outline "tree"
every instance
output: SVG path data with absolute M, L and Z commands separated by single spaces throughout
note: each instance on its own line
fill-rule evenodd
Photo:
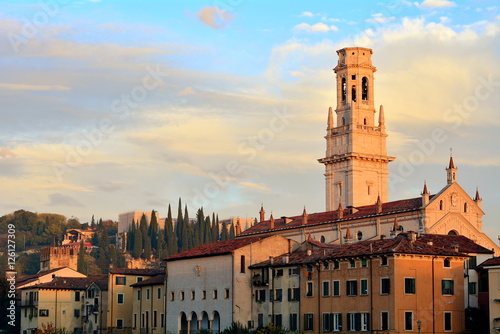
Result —
M 228 240 L 229 239 L 229 235 L 227 225 L 224 221 L 222 224 L 221 230 L 222 228 L 220 239 L 222 241 Z
M 137 259 L 141 256 L 143 248 L 143 240 L 142 236 L 141 229 L 138 228 L 135 233 L 134 239 L 133 254 L 132 254 L 135 259 Z
M 235 237 L 235 228 L 233 223 L 232 222 L 230 227 L 229 234 L 229 239 L 234 239 Z
M 88 270 L 87 265 L 85 261 L 85 256 L 86 254 L 83 239 L 80 243 L 80 245 L 77 262 L 77 271 L 85 275 L 89 274 L 88 273 Z
M 178 248 L 178 252 L 182 251 L 183 249 L 183 243 L 188 241 L 187 240 L 183 239 L 183 235 L 185 232 L 183 215 L 182 214 L 182 209 L 181 198 L 179 198 L 178 209 L 177 221 L 176 228 L 176 232 Z
M 150 237 L 151 243 L 151 247 L 154 251 L 158 249 L 158 236 L 159 226 L 157 221 L 156 212 L 152 209 L 151 216 L 151 220 L 148 231 L 148 236 Z
M 167 217 L 165 221 L 165 239 L 167 246 L 167 255 L 173 255 L 177 253 L 177 251 L 178 247 L 176 233 L 175 235 L 173 221 L 171 211 L 171 207 L 169 203 Z
M 150 237 L 146 234 L 143 239 L 144 241 L 144 246 L 143 244 L 144 250 L 144 251 L 142 255 L 143 258 L 147 260 L 151 260 L 152 250 Z

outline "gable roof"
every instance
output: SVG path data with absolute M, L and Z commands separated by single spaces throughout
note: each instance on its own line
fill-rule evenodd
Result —
M 426 243 L 431 241 L 433 245 L 438 247 L 450 249 L 454 248 L 455 244 L 458 248 L 459 252 L 468 254 L 472 253 L 483 254 L 493 254 L 493 251 L 482 246 L 476 243 L 472 240 L 464 236 L 460 235 L 451 235 L 429 234 L 421 234 L 418 239 Z
M 35 281 L 39 278 L 43 276 L 49 275 L 61 270 L 66 269 L 68 269 L 78 273 L 77 271 L 71 268 L 67 267 L 60 267 L 48 270 L 39 272 L 35 274 L 24 276 L 16 280 L 16 286 L 18 286 L 26 284 L 30 282 Z
M 269 232 L 286 230 L 333 223 L 340 223 L 353 220 L 398 213 L 409 212 L 419 210 L 422 206 L 422 197 L 406 199 L 383 203 L 381 204 L 382 208 L 381 212 L 377 213 L 377 204 L 356 207 L 357 212 L 352 212 L 348 209 L 342 209 L 343 215 L 339 217 L 339 210 L 308 214 L 304 225 L 304 215 L 300 215 L 289 217 L 283 217 L 279 219 L 274 219 L 274 227 L 272 228 L 271 220 L 262 221 L 242 232 L 237 238 L 245 237 Z M 434 194 L 429 197 L 432 198 Z
M 163 260 L 168 262 L 178 260 L 192 258 L 206 257 L 211 256 L 218 256 L 227 254 L 231 254 L 235 250 L 264 239 L 263 237 L 253 237 L 249 238 L 244 238 L 222 241 L 215 242 L 211 243 L 203 244 L 194 248 L 171 256 Z
M 250 268 L 258 268 L 271 266 L 278 267 L 282 266 L 299 265 L 314 263 L 319 261 L 347 259 L 347 258 L 373 256 L 374 255 L 405 254 L 438 255 L 440 256 L 461 257 L 467 256 L 462 253 L 429 244 L 420 240 L 412 241 L 405 234 L 401 234 L 393 239 L 385 239 L 361 241 L 351 244 L 338 245 L 338 247 L 326 247 L 322 249 L 295 252 L 290 254 L 285 254 L 263 262 L 250 266 Z
M 151 269 L 142 269 L 122 268 L 111 268 L 109 272 L 110 274 L 131 275 L 153 276 L 159 275 L 165 272 L 163 271 L 165 270 Z
M 104 280 L 103 275 L 91 275 L 87 277 L 58 277 L 54 278 L 51 282 L 42 283 L 22 288 L 23 289 L 32 289 L 34 288 L 43 289 L 72 290 L 85 290 L 94 282 L 100 280 Z
M 163 284 L 165 280 L 166 275 L 165 274 L 161 274 L 136 283 L 130 285 L 130 286 L 135 287 L 147 286 L 158 285 Z
M 478 267 L 480 267 L 495 266 L 500 265 L 500 257 L 495 257 L 488 259 L 481 263 Z

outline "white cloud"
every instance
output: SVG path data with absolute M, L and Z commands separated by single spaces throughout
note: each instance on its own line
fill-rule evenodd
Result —
M 201 9 L 198 15 L 199 20 L 205 24 L 215 29 L 223 28 L 229 24 L 234 18 L 232 14 L 218 7 L 215 6 L 206 7 Z
M 0 83 L 0 89 L 12 90 L 31 91 L 66 91 L 71 89 L 72 88 L 62 85 L 38 85 L 24 84 L 4 83 Z
M 424 0 L 419 6 L 425 7 L 438 8 L 448 7 L 452 7 L 456 5 L 455 2 L 446 0 Z
M 338 27 L 331 25 L 329 26 L 325 24 L 320 22 L 313 25 L 310 25 L 306 23 L 302 23 L 295 26 L 293 30 L 300 31 L 304 31 L 310 33 L 325 32 L 334 31 L 338 31 Z
M 394 20 L 396 18 L 394 17 L 390 17 L 388 18 L 384 16 L 385 15 L 381 13 L 371 14 L 372 17 L 368 19 L 364 20 L 367 22 L 382 23 L 384 23 L 390 20 Z
M 16 157 L 16 154 L 13 152 L 5 148 L 0 148 L 0 159 L 3 158 L 12 158 Z
M 302 12 L 299 16 L 300 17 L 312 17 L 317 16 L 311 12 L 305 11 L 306 12 Z

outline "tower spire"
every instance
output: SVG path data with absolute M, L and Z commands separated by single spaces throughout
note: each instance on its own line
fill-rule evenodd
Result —
M 456 175 L 458 168 L 456 168 L 454 163 L 452 154 L 452 150 L 450 147 L 450 158 L 448 167 L 446 168 L 447 174 L 447 184 L 452 184 L 456 182 Z
M 332 107 L 329 107 L 328 118 L 328 130 L 330 130 L 334 128 L 333 111 Z
M 380 105 L 379 116 L 379 127 L 384 128 L 385 128 L 385 118 L 384 109 L 383 105 Z

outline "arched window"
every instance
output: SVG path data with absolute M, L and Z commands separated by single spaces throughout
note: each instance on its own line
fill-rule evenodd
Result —
M 362 238 L 363 233 L 360 231 L 358 231 L 357 234 L 357 239 L 359 240 L 363 239 Z
M 325 243 L 325 237 L 322 235 L 320 238 L 320 242 L 323 243 Z
M 368 81 L 367 77 L 363 77 L 362 80 L 362 100 L 368 100 Z
M 464 203 L 464 211 L 466 214 L 467 210 L 467 203 Z
M 365 117 L 363 121 L 365 126 L 366 124 L 367 126 L 367 120 Z
M 347 89 L 346 78 L 342 78 L 342 102 L 345 102 L 346 100 Z
M 439 210 L 443 210 L 443 202 L 444 201 L 440 200 L 439 205 Z
M 353 84 L 351 92 L 352 94 L 351 93 L 352 97 L 352 101 L 356 102 L 356 86 L 354 85 Z

